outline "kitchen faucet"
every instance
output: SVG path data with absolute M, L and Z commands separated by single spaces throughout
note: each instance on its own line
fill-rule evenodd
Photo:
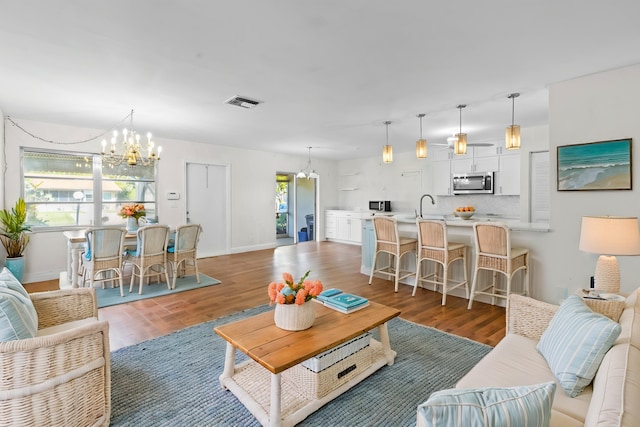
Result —
M 429 197 L 431 199 L 432 205 L 435 205 L 435 202 L 433 198 L 430 194 L 425 194 L 421 196 L 420 203 L 420 218 L 423 218 L 423 200 L 425 197 Z

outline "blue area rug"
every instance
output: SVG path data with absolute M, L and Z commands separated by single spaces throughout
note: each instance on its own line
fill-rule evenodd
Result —
M 257 421 L 232 393 L 221 388 L 218 378 L 223 369 L 226 342 L 213 331 L 214 327 L 273 309 L 265 305 L 208 322 L 113 352 L 111 356 L 112 376 L 112 405 L 111 426 L 260 426 Z M 434 391 L 453 387 L 457 381 L 491 350 L 489 346 L 395 318 L 388 323 L 391 346 L 398 353 L 394 365 L 384 367 L 304 420 L 299 426 L 415 426 L 417 406 Z M 240 355 L 237 362 L 246 356 Z
M 138 292 L 139 286 L 139 282 L 134 283 L 133 293 L 129 293 L 129 280 L 124 280 L 124 297 L 120 297 L 120 292 L 118 288 L 111 288 L 108 281 L 103 290 L 100 286 L 96 288 L 97 299 L 99 308 L 165 295 L 176 293 L 208 286 L 216 285 L 221 283 L 220 281 L 200 273 L 200 283 L 197 283 L 195 275 L 185 276 L 176 280 L 176 286 L 174 290 L 169 290 L 167 286 L 166 282 L 155 283 L 154 281 L 149 285 L 144 284 L 142 296 Z

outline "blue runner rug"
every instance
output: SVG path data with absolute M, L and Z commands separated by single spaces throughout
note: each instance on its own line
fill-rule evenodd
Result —
M 129 280 L 124 280 L 124 297 L 121 297 L 119 288 L 111 288 L 108 281 L 103 289 L 97 286 L 96 291 L 98 306 L 100 308 L 165 295 L 220 284 L 220 281 L 200 273 L 200 283 L 197 283 L 195 274 L 176 279 L 176 286 L 174 290 L 169 290 L 166 282 L 157 283 L 153 281 L 150 285 L 145 284 L 143 287 L 143 295 L 138 294 L 139 286 L 139 282 L 134 282 L 133 292 L 129 293 Z
M 232 393 L 221 388 L 218 378 L 223 369 L 226 342 L 213 331 L 214 327 L 273 309 L 265 305 L 201 324 L 113 352 L 111 356 L 112 376 L 112 405 L 111 426 L 200 426 L 260 426 L 257 421 Z M 398 353 L 394 365 L 384 367 L 304 420 L 299 426 L 415 426 L 417 405 L 427 399 L 433 391 L 450 388 L 484 356 L 492 347 L 396 318 L 388 323 L 391 346 Z M 240 355 L 238 361 L 246 356 Z

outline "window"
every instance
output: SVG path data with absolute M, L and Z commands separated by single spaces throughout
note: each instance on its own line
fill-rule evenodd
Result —
M 139 165 L 132 167 L 125 165 L 111 167 L 102 165 L 101 155 L 51 151 L 35 151 L 31 149 L 22 149 L 23 195 L 28 210 L 27 223 L 33 227 L 51 227 L 109 225 L 123 225 L 126 221 L 117 215 L 122 203 L 144 203 L 147 217 L 157 217 L 156 198 L 155 167 Z

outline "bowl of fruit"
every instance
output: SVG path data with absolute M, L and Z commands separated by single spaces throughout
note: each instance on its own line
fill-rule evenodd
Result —
M 475 210 L 473 206 L 465 206 L 463 207 L 457 207 L 455 210 L 454 215 L 461 218 L 462 219 L 467 220 L 471 218 L 474 214 Z

